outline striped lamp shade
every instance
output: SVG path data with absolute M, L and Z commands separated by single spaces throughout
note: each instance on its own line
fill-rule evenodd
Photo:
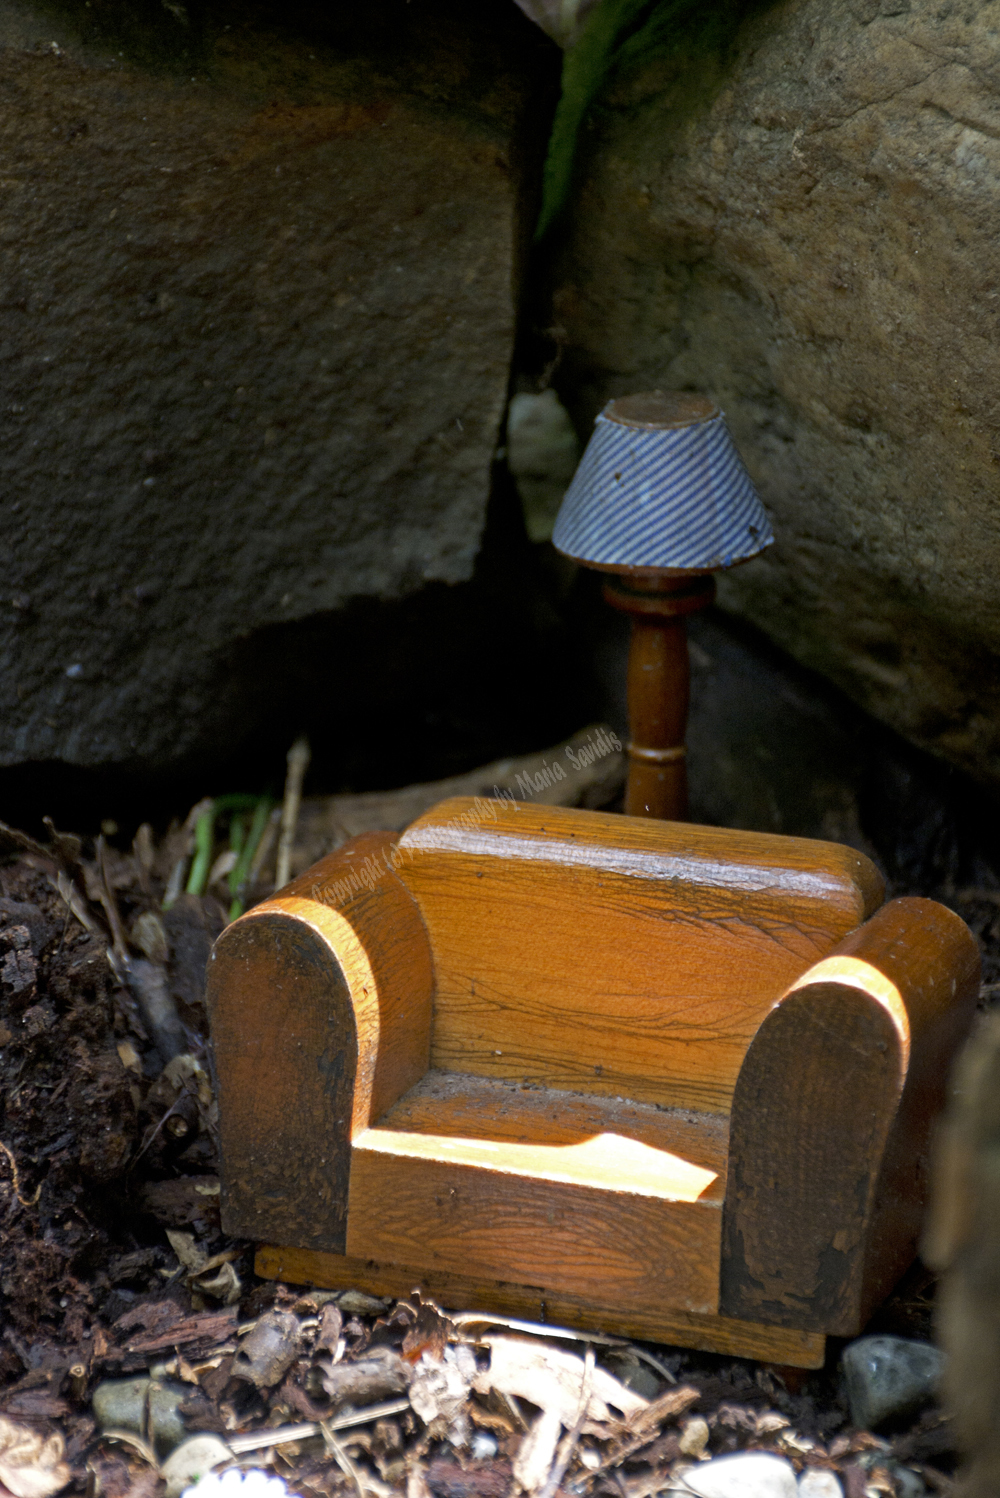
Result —
M 654 392 L 611 400 L 597 418 L 593 434 L 562 503 L 552 537 L 557 550 L 586 565 L 610 571 L 644 568 L 708 571 L 729 567 L 762 551 L 774 540 L 769 520 L 719 410 L 709 399 L 698 395 Z

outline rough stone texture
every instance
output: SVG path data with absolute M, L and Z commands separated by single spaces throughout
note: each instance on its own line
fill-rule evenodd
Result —
M 944 1363 L 943 1353 L 931 1343 L 890 1335 L 871 1335 L 858 1338 L 847 1346 L 841 1357 L 852 1421 L 858 1429 L 874 1430 L 892 1421 L 910 1417 L 932 1402 L 938 1391 Z
M 653 386 L 707 389 L 719 398 L 775 523 L 776 546 L 723 580 L 719 597 L 910 739 L 995 784 L 1000 778 L 1000 341 L 1000 4 L 964 0 L 784 0 L 745 21 L 728 60 L 660 60 L 618 82 L 582 134 L 579 189 L 572 224 L 554 272 L 556 318 L 567 340 L 557 384 L 583 432 L 609 396 Z
M 246 729 L 240 683 L 226 677 L 230 649 L 259 629 L 313 616 L 356 597 L 399 598 L 431 580 L 467 580 L 480 544 L 492 461 L 506 393 L 523 222 L 521 140 L 537 79 L 532 53 L 550 46 L 507 0 L 491 0 L 472 15 L 452 0 L 381 0 L 367 7 L 228 9 L 146 6 L 166 38 L 164 59 L 143 29 L 141 7 L 99 0 L 55 12 L 0 5 L 0 390 L 0 494 L 6 546 L 0 585 L 0 764 L 54 759 L 168 765 Z M 119 53 L 108 39 L 135 12 L 131 51 Z
M 943 1382 L 945 1399 L 954 1416 L 958 1446 L 965 1460 L 956 1484 L 956 1498 L 993 1498 L 1000 1490 L 1000 1186 L 1000 1016 L 995 1011 L 984 1018 L 965 1045 L 956 1066 L 949 1108 L 937 1137 L 930 1219 L 922 1251 L 926 1261 L 942 1275 L 937 1300 L 937 1331 L 947 1357 Z

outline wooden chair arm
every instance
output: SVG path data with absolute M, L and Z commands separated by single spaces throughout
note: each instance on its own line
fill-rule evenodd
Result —
M 961 918 L 930 899 L 894 899 L 798 979 L 772 1008 L 749 1045 L 737 1082 L 731 1118 L 729 1180 L 724 1211 L 719 1311 L 730 1316 L 846 1336 L 855 1335 L 916 1253 L 927 1190 L 927 1159 L 931 1124 L 943 1105 L 949 1064 L 972 1019 L 978 997 L 980 962 L 977 944 Z
M 228 1234 L 340 1252 L 345 1248 L 351 1138 L 368 1127 L 425 1073 L 428 1065 L 433 981 L 430 948 L 418 906 L 392 869 L 396 834 L 372 833 L 357 837 L 228 927 L 215 944 L 208 970 L 207 998 L 219 1095 L 223 1222 Z

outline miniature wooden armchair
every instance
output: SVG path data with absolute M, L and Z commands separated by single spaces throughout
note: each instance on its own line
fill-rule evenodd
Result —
M 565 809 L 463 799 L 442 802 L 399 835 L 359 836 L 223 932 L 209 966 L 209 1003 L 219 1092 L 224 1224 L 229 1233 L 259 1241 L 258 1272 L 303 1282 L 405 1295 L 418 1285 L 445 1305 L 494 1311 L 812 1367 L 823 1363 L 825 1334 L 855 1335 L 913 1257 L 922 1221 L 929 1130 L 943 1099 L 950 1059 L 969 1022 L 978 996 L 979 950 L 962 920 L 925 898 L 883 902 L 882 878 L 863 855 L 835 844 Z

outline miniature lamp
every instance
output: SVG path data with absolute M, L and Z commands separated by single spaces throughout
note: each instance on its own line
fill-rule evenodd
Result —
M 628 670 L 629 766 L 625 814 L 679 820 L 687 817 L 686 730 L 690 679 L 685 616 L 711 603 L 715 595 L 714 572 L 753 557 L 774 541 L 769 521 L 719 410 L 711 400 L 698 394 L 653 392 L 612 399 L 596 419 L 595 429 L 560 509 L 553 534 L 555 548 L 574 561 L 613 575 L 603 588 L 607 602 L 633 616 Z

